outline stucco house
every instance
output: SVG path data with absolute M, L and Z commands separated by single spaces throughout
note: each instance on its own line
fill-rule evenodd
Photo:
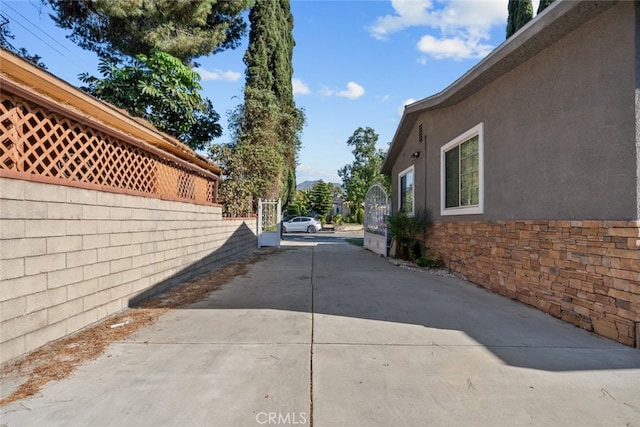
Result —
M 406 106 L 381 170 L 392 177 L 392 212 L 403 209 L 410 215 L 426 210 L 435 221 L 424 242 L 450 268 L 476 284 L 538 308 L 581 327 L 631 346 L 640 346 L 640 2 L 619 1 L 572 1 L 558 0 L 444 91 Z

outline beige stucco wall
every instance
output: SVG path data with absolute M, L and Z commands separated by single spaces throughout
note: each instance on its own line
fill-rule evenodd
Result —
M 393 204 L 397 211 L 397 174 L 414 163 L 415 168 L 417 208 L 428 208 L 435 220 L 440 219 L 440 148 L 454 138 L 480 123 L 484 123 L 484 146 L 485 207 L 483 215 L 447 216 L 446 220 L 576 219 L 623 220 L 637 220 L 638 179 L 635 119 L 635 47 L 636 7 L 633 2 L 621 2 L 585 24 L 463 101 L 450 107 L 430 110 L 421 114 L 393 167 Z M 417 129 L 420 122 L 423 126 L 427 146 L 418 144 Z M 421 150 L 421 157 L 413 160 L 409 155 L 416 150 Z
M 433 257 L 440 257 L 448 268 L 461 274 L 473 283 L 528 304 L 578 326 L 631 346 L 640 346 L 640 231 L 638 227 L 640 195 L 640 148 L 637 135 L 637 41 L 638 2 L 607 3 L 609 8 L 557 40 L 543 28 L 530 39 L 515 37 L 513 43 L 522 43 L 510 51 L 530 58 L 493 81 L 471 82 L 481 89 L 458 102 L 445 107 L 424 101 L 422 110 L 412 110 L 411 120 L 419 114 L 392 166 L 394 213 L 398 208 L 398 173 L 414 165 L 416 206 L 429 212 L 434 221 L 425 242 Z M 480 123 L 484 125 L 484 212 L 480 214 L 441 216 L 441 147 Z M 526 51 L 540 41 L 539 36 L 555 41 L 535 55 Z M 418 128 L 421 123 L 427 142 L 419 143 Z M 415 150 L 422 153 L 417 159 L 409 157 Z
M 12 179 L 0 178 L 0 363 L 9 360 L 107 317 L 127 307 L 132 300 L 161 291 L 219 266 L 252 250 L 257 244 L 255 219 L 241 220 L 222 219 L 220 206 L 207 206 Z

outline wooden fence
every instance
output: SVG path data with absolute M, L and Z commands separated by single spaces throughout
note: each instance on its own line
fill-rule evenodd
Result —
M 132 136 L 124 131 L 110 127 L 76 109 L 54 102 L 31 88 L 14 84 L 3 76 L 0 91 L 0 176 L 97 189 L 204 204 L 217 204 L 219 176 L 214 165 L 207 169 L 206 161 L 176 143 L 174 151 L 180 153 L 182 158 Z M 131 117 L 108 106 L 114 115 L 121 114 L 125 120 L 132 121 Z

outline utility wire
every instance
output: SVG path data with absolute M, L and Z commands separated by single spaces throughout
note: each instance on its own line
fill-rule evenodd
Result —
M 14 22 L 24 29 L 26 31 L 39 40 L 56 52 L 62 56 L 66 56 L 64 54 L 48 43 L 29 29 L 20 23 L 20 22 L 10 15 L 6 13 L 6 10 L 3 14 L 3 15 L 7 15 L 10 19 L 9 20 L 10 22 Z
M 3 6 L 0 15 L 10 18 L 10 23 L 14 23 L 22 27 L 25 31 L 36 39 L 40 41 L 45 45 L 51 48 L 52 51 L 58 54 L 67 61 L 71 62 L 80 69 L 83 69 L 87 67 L 86 61 L 80 59 L 77 53 L 72 50 L 41 29 L 28 18 L 19 12 L 2 0 L 0 0 L 0 4 Z M 64 53 L 40 37 L 20 22 L 21 20 L 16 18 L 15 15 L 6 13 L 9 11 L 5 7 L 5 6 L 20 17 L 43 33 L 49 38 L 51 39 L 69 53 Z M 34 50 L 33 46 L 29 49 Z M 47 71 L 54 72 L 52 69 Z M 32 53 L 36 54 L 39 52 L 34 52 Z M 34 4 L 29 3 L 34 7 Z M 46 66 L 46 60 L 44 62 Z
M 52 40 L 58 45 L 69 52 L 72 53 L 70 49 L 62 44 L 56 39 L 49 34 L 45 32 L 39 27 L 33 23 L 27 18 L 18 11 L 11 6 L 8 2 L 4 2 L 3 6 L 8 8 L 14 12 L 23 19 L 36 29 L 41 33 L 45 35 L 50 39 Z

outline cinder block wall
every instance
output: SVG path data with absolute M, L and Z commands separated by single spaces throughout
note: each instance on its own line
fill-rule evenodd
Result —
M 255 219 L 231 220 L 221 218 L 221 207 L 201 205 L 4 178 L 0 180 L 0 364 L 107 317 L 127 307 L 132 301 L 159 292 L 249 252 L 257 245 Z
M 436 222 L 428 235 L 427 244 L 434 253 L 442 257 L 446 267 L 462 274 L 470 281 L 498 293 L 523 302 L 580 327 L 628 345 L 640 347 L 640 221 L 586 221 L 556 221 Z

